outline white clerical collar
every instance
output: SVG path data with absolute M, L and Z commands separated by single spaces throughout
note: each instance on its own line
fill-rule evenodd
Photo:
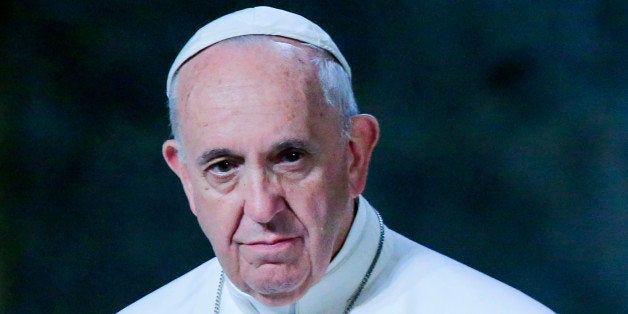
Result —
M 358 287 L 369 267 L 377 250 L 380 236 L 379 223 L 376 212 L 364 198 L 360 195 L 358 209 L 344 245 L 330 264 L 323 279 L 311 288 L 303 297 L 293 304 L 277 307 L 268 307 L 240 290 L 227 278 L 227 290 L 243 312 L 272 313 L 343 313 L 347 301 Z

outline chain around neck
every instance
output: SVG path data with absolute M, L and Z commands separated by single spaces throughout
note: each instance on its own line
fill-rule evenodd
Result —
M 375 212 L 378 218 L 379 228 L 380 233 L 378 245 L 377 250 L 375 254 L 367 271 L 363 277 L 359 285 L 356 289 L 352 295 L 347 301 L 344 312 L 346 314 L 350 312 L 361 293 L 368 281 L 372 273 L 381 254 L 383 246 L 385 235 L 385 230 L 382 217 L 375 209 Z M 219 282 L 214 305 L 214 313 L 219 314 L 222 294 L 223 289 L 225 280 L 225 275 L 224 270 L 221 270 Z

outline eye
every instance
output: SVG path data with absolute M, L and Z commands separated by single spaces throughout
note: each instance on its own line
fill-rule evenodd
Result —
M 287 152 L 283 155 L 282 160 L 283 162 L 294 163 L 298 161 L 302 158 L 302 153 L 297 151 L 290 151 L 288 152 Z
M 311 151 L 290 145 L 292 147 L 288 147 L 280 151 L 269 160 L 273 164 L 273 169 L 276 173 L 284 175 L 294 179 L 299 178 L 302 176 L 306 175 L 311 168 L 313 163 Z
M 230 172 L 233 171 L 236 166 L 234 163 L 228 160 L 223 160 L 213 164 L 208 167 L 208 171 L 209 171 L 217 175 L 226 175 Z

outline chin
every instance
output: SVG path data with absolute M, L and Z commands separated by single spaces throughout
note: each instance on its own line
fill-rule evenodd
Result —
M 295 302 L 301 298 L 305 293 L 308 290 L 309 286 L 302 285 L 288 292 L 279 292 L 275 291 L 271 293 L 262 293 L 256 292 L 254 295 L 255 298 L 262 303 L 268 306 L 282 306 L 290 304 Z
M 284 273 L 277 277 L 272 276 L 263 278 L 258 278 L 254 282 L 250 282 L 248 286 L 251 292 L 250 294 L 262 303 L 268 306 L 281 306 L 293 303 L 302 297 L 312 285 L 312 279 L 309 273 L 301 274 L 292 278 L 283 276 L 287 275 Z
M 280 306 L 289 304 L 294 302 L 301 298 L 313 284 L 315 280 L 312 276 L 312 270 L 309 263 L 296 263 L 296 265 L 268 264 L 257 268 L 252 272 L 248 272 L 244 273 L 242 278 L 246 291 L 256 299 L 267 306 Z

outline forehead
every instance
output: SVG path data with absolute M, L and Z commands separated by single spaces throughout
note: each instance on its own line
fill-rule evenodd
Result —
M 286 127 L 293 132 L 306 128 L 315 119 L 318 124 L 330 116 L 336 117 L 325 103 L 315 67 L 312 62 L 313 50 L 288 39 L 279 40 L 229 41 L 212 46 L 200 53 L 183 66 L 179 72 L 178 103 L 181 137 L 184 142 L 189 142 L 191 136 L 198 133 L 211 134 L 213 138 L 219 139 L 222 134 L 237 134 L 241 137 L 256 135 L 256 129 L 264 127 L 274 128 L 278 132 L 286 132 Z M 250 125 L 250 133 L 244 133 Z
M 182 107 L 195 106 L 195 97 L 201 96 L 206 97 L 205 101 L 218 98 L 225 102 L 225 98 L 235 98 L 248 96 L 253 96 L 257 93 L 271 93 L 281 89 L 312 93 L 321 91 L 312 61 L 312 49 L 304 46 L 297 46 L 298 42 L 292 40 L 265 36 L 244 37 L 227 40 L 209 47 L 183 65 L 179 72 L 178 103 Z M 232 106 L 239 103 L 232 101 Z

